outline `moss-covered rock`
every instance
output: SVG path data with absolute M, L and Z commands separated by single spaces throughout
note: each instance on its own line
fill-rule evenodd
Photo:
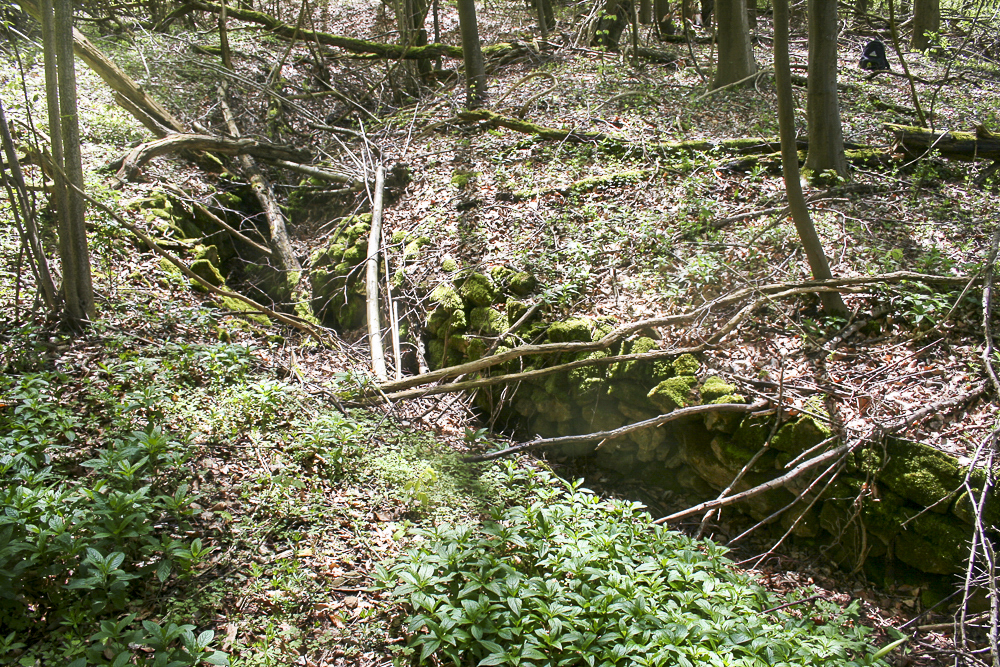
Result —
M 550 325 L 548 331 L 548 337 L 551 342 L 559 343 L 572 342 L 590 342 L 592 339 L 592 325 L 591 321 L 585 318 L 571 318 L 561 322 L 557 322 Z
M 809 415 L 803 415 L 796 421 L 784 424 L 777 432 L 772 440 L 772 447 L 780 451 L 796 455 L 816 445 L 830 437 L 832 433 L 831 429 L 824 423 Z
M 507 317 L 512 326 L 515 323 L 528 311 L 529 307 L 527 303 L 513 299 L 507 299 L 505 306 Z
M 451 285 L 447 283 L 442 283 L 435 288 L 431 293 L 429 297 L 429 303 L 435 308 L 440 309 L 449 314 L 455 311 L 463 308 L 464 304 L 457 290 Z
M 537 280 L 533 275 L 527 272 L 518 272 L 511 276 L 507 285 L 508 289 L 514 294 L 521 297 L 529 295 L 537 286 Z
M 690 354 L 683 354 L 673 361 L 673 370 L 675 375 L 683 376 L 684 375 L 696 375 L 701 368 L 701 363 L 697 358 Z
M 712 402 L 718 398 L 736 393 L 736 387 L 723 381 L 720 377 L 714 375 L 708 377 L 700 388 L 700 392 L 703 402 L 708 403 Z
M 718 435 L 711 440 L 711 448 L 719 462 L 735 473 L 743 469 L 760 451 L 761 447 L 748 447 L 743 443 L 739 443 L 724 435 Z M 774 471 L 774 462 L 777 454 L 773 449 L 768 449 L 756 460 L 750 470 L 756 472 L 766 473 Z
M 485 275 L 481 273 L 472 273 L 457 282 L 457 288 L 459 294 L 466 303 L 474 307 L 484 307 L 492 305 L 496 297 L 496 290 L 490 279 Z
M 507 267 L 499 265 L 496 265 L 489 268 L 489 276 L 496 288 L 500 290 L 507 289 L 509 285 L 511 277 L 516 273 L 513 270 Z
M 663 381 L 649 391 L 647 395 L 652 404 L 665 413 L 690 405 L 694 399 L 693 390 L 697 383 L 697 378 L 692 375 L 679 375 Z
M 469 312 L 468 323 L 469 330 L 480 333 L 485 336 L 497 336 L 504 332 L 509 326 L 503 313 L 491 307 L 478 307 L 473 309 Z
M 955 574 L 963 572 L 969 555 L 969 536 L 966 530 L 947 517 L 936 513 L 924 512 L 914 518 L 906 530 L 901 531 L 896 537 L 896 555 L 899 560 L 924 572 L 935 574 Z
M 404 261 L 411 261 L 415 259 L 419 256 L 421 248 L 431 243 L 430 237 L 425 236 L 421 236 L 409 242 L 404 246 L 403 257 Z
M 191 265 L 191 271 L 210 284 L 216 287 L 222 287 L 225 283 L 224 279 L 218 269 L 212 262 L 207 259 L 197 259 Z M 204 286 L 196 282 L 192 282 L 192 289 L 199 291 L 207 291 Z
M 240 313 L 248 320 L 264 326 L 270 326 L 271 322 L 269 318 L 241 300 L 226 296 L 218 296 L 216 302 L 217 306 L 223 310 Z
M 426 325 L 428 332 L 440 338 L 442 338 L 453 333 L 465 331 L 467 327 L 467 318 L 464 310 L 456 310 L 450 313 L 446 308 L 439 307 L 429 313 Z
M 442 260 L 441 267 L 442 271 L 449 273 L 454 273 L 460 268 L 458 262 L 454 259 L 450 257 L 446 257 L 446 258 Z
M 904 497 L 924 507 L 930 507 L 934 512 L 943 513 L 948 510 L 964 478 L 963 473 L 955 459 L 942 452 L 927 445 L 894 439 L 890 439 L 886 445 L 887 460 L 877 478 L 879 482 Z

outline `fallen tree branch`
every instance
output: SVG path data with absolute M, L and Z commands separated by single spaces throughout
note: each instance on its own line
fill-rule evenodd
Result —
M 276 201 L 271 183 L 261 171 L 249 155 L 237 155 L 242 167 L 250 183 L 251 187 L 260 204 L 268 223 L 274 255 L 278 267 L 285 275 L 286 280 L 291 277 L 293 282 L 297 283 L 299 276 L 291 276 L 291 274 L 300 272 L 301 268 L 292 248 L 287 232 L 284 216 Z M 225 84 L 220 84 L 217 89 L 220 99 L 220 104 L 229 132 L 235 137 L 239 137 L 240 133 L 233 114 L 226 99 L 227 94 Z
M 486 454 L 463 457 L 464 462 L 483 462 L 543 447 L 611 439 L 637 431 L 662 425 L 686 417 L 713 412 L 725 412 L 748 413 L 762 409 L 767 405 L 764 401 L 752 404 L 730 403 L 692 406 L 675 410 L 669 413 L 614 429 L 587 434 L 538 439 Z
M 659 525 L 666 523 L 711 509 L 730 505 L 779 487 L 809 470 L 828 461 L 846 455 L 851 448 L 847 445 L 842 445 L 800 464 L 786 474 L 747 490 L 725 498 L 704 502 L 697 505 L 656 520 L 652 523 Z
M 654 351 L 638 354 L 621 355 L 590 359 L 584 359 L 530 371 L 493 376 L 464 381 L 458 381 L 427 388 L 417 388 L 390 393 L 381 393 L 377 396 L 367 396 L 360 404 L 370 405 L 386 400 L 397 401 L 455 392 L 467 391 L 484 387 L 502 384 L 509 384 L 536 379 L 552 374 L 566 372 L 580 367 L 608 365 L 636 361 L 648 362 L 661 358 L 671 358 L 687 353 L 695 354 L 709 348 L 706 344 L 695 347 Z
M 995 135 L 981 125 L 976 127 L 974 132 L 961 132 L 951 131 L 935 132 L 916 126 L 909 126 L 887 123 L 882 126 L 890 131 L 906 152 L 911 155 L 922 155 L 928 150 L 932 148 L 940 152 L 943 156 L 953 159 L 972 161 L 980 159 L 1000 160 L 1000 136 Z
M 894 433 L 933 414 L 945 414 L 956 408 L 977 398 L 986 392 L 986 382 L 981 382 L 970 391 L 955 397 L 931 403 L 922 408 L 879 426 L 883 433 Z
M 906 271 L 900 271 L 888 274 L 839 278 L 823 281 L 813 280 L 745 287 L 726 295 L 686 313 L 643 320 L 622 325 L 597 341 L 587 342 L 553 343 L 522 345 L 499 354 L 458 365 L 443 368 L 381 385 L 378 389 L 388 395 L 395 392 L 465 374 L 479 372 L 517 358 L 562 352 L 581 353 L 605 349 L 634 333 L 649 328 L 684 325 L 701 318 L 712 310 L 724 308 L 737 304 L 750 295 L 777 294 L 785 291 L 806 288 L 839 288 L 911 281 L 942 285 L 963 286 L 971 280 L 968 276 L 939 276 Z M 599 360 L 584 360 L 590 363 L 599 363 Z M 649 358 L 649 352 L 639 358 Z
M 133 181 L 144 164 L 156 157 L 179 151 L 206 151 L 234 155 L 250 155 L 271 160 L 294 160 L 298 162 L 309 159 L 308 153 L 298 149 L 271 144 L 246 137 L 234 140 L 199 134 L 177 133 L 135 146 L 125 155 L 116 176 L 122 181 Z

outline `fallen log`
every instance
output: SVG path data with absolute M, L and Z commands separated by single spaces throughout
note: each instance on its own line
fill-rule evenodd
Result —
M 387 59 L 422 60 L 444 57 L 459 59 L 463 58 L 462 47 L 438 43 L 421 46 L 407 46 L 399 44 L 388 44 L 341 36 L 319 31 L 301 28 L 285 23 L 265 13 L 241 7 L 226 5 L 227 17 L 264 26 L 270 32 L 284 38 L 310 41 L 342 49 L 362 56 Z M 517 49 L 516 44 L 502 43 L 482 48 L 485 57 L 500 58 Z M 184 5 L 185 10 L 195 9 L 219 14 L 223 8 L 220 4 L 200 0 Z
M 919 127 L 887 123 L 883 126 L 891 132 L 900 146 L 908 155 L 921 156 L 931 149 L 936 150 L 946 157 L 952 159 L 974 161 L 979 159 L 1000 160 L 1000 136 L 995 135 L 982 125 L 977 125 L 974 132 L 961 132 L 951 131 L 935 132 Z
M 206 151 L 234 155 L 247 155 L 272 160 L 288 160 L 300 162 L 310 159 L 308 153 L 298 149 L 268 143 L 249 138 L 242 138 L 234 140 L 199 134 L 177 133 L 136 146 L 125 155 L 116 176 L 122 181 L 131 181 L 135 179 L 141 167 L 150 160 L 156 157 L 179 151 Z

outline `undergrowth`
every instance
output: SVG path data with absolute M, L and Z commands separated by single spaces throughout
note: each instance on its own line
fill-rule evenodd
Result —
M 870 630 L 859 623 L 857 602 L 845 610 L 818 600 L 807 611 L 766 591 L 724 557 L 725 549 L 708 540 L 698 540 L 652 525 L 650 516 L 638 504 L 602 499 L 575 484 L 507 464 L 507 486 L 526 488 L 533 498 L 520 505 L 496 508 L 482 526 L 447 524 L 414 531 L 415 544 L 396 565 L 379 570 L 380 586 L 405 607 L 406 654 L 420 664 L 437 664 L 438 659 L 457 665 L 683 665 L 770 666 L 779 665 L 885 665 L 864 638 Z

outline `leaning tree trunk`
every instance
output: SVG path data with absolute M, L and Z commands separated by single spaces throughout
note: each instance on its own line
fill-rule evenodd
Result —
M 807 119 L 809 147 L 805 168 L 820 177 L 824 172 L 834 172 L 839 177 L 847 177 L 848 169 L 844 148 L 842 128 L 837 91 L 837 41 L 838 35 L 837 0 L 809 0 L 808 5 L 808 68 Z
M 654 20 L 661 36 L 673 35 L 675 31 L 675 27 L 672 18 L 672 14 L 669 0 L 654 0 Z
M 940 0 L 914 0 L 913 31 L 911 41 L 911 47 L 915 50 L 923 51 L 930 47 L 932 43 L 930 35 L 940 32 Z
M 714 89 L 741 81 L 758 71 L 753 56 L 746 5 L 746 0 L 718 0 L 716 8 L 718 27 L 718 65 L 712 87 Z
M 485 101 L 487 90 L 487 80 L 485 70 L 485 65 L 480 42 L 475 7 L 475 0 L 458 0 L 457 5 L 459 17 L 464 62 L 466 74 L 466 106 L 470 109 L 479 108 Z
M 830 279 L 832 275 L 820 240 L 810 217 L 799 179 L 798 155 L 795 135 L 794 102 L 792 90 L 788 48 L 789 19 L 788 0 L 773 0 L 774 14 L 774 65 L 777 96 L 779 129 L 781 140 L 782 167 L 789 208 L 804 248 L 814 278 L 818 280 Z M 838 292 L 819 292 L 824 312 L 830 314 L 847 312 Z
M 65 307 L 64 320 L 69 327 L 78 328 L 93 316 L 95 307 L 85 223 L 85 202 L 83 196 L 83 175 L 78 120 L 73 42 L 73 12 L 71 0 L 45 0 L 43 8 L 43 38 L 45 42 L 46 80 L 50 128 L 52 137 L 54 161 L 60 172 L 54 176 L 57 183 L 56 204 L 59 233 L 59 250 L 62 267 L 62 290 Z

